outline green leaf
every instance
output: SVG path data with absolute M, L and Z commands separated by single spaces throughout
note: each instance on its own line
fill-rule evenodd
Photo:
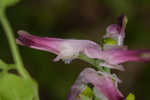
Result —
M 135 98 L 134 94 L 130 93 L 127 97 L 126 100 L 135 100 Z
M 13 6 L 21 0 L 0 0 L 0 9 L 4 9 L 10 6 Z
M 22 78 L 13 74 L 7 74 L 3 75 L 3 77 L 0 77 L 0 100 L 33 100 L 35 91 L 35 88 L 33 87 L 33 83 L 30 81 L 25 80 Z
M 8 65 L 4 62 L 1 60 L 0 61 L 0 69 L 4 69 L 8 67 Z

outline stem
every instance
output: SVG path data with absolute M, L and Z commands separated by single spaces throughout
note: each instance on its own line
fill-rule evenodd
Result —
M 7 37 L 9 43 L 13 58 L 14 58 L 14 63 L 15 61 L 16 68 L 19 73 L 24 79 L 28 80 L 29 83 L 33 83 L 35 84 L 31 84 L 35 91 L 34 100 L 39 100 L 38 91 L 38 86 L 36 82 L 32 79 L 30 75 L 24 67 L 21 57 L 19 53 L 18 47 L 17 47 L 15 38 L 13 34 L 13 32 L 10 25 L 9 21 L 8 21 L 6 16 L 4 12 L 4 10 L 0 10 L 0 20 L 1 22 Z M 10 68 L 14 68 L 12 65 Z
M 9 44 L 12 54 L 12 55 L 14 59 L 15 65 L 16 63 L 17 70 L 21 76 L 25 78 L 26 79 L 31 79 L 30 75 L 29 74 L 24 67 L 23 63 L 21 59 L 21 57 L 19 53 L 18 48 L 16 44 L 15 38 L 13 34 L 13 32 L 11 28 L 10 23 L 8 21 L 6 16 L 5 15 L 4 10 L 1 10 L 0 13 L 0 20 L 3 28 L 6 34 Z
M 83 60 L 84 61 L 89 63 L 99 70 L 102 71 L 104 71 L 102 67 L 100 66 L 99 65 L 101 61 L 99 60 L 89 58 L 86 56 L 81 54 L 79 57 L 79 59 Z
M 104 68 L 98 64 L 102 63 L 101 62 L 100 60 L 88 58 L 87 56 L 81 54 L 79 57 L 79 59 L 85 61 L 89 63 L 99 70 L 104 72 L 111 73 L 111 70 L 109 68 L 105 67 Z
M 111 74 L 111 72 L 110 68 L 104 67 L 104 71 L 110 74 Z

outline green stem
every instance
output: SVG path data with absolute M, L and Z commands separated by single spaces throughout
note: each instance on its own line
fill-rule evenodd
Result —
M 89 63 L 99 70 L 102 71 L 104 71 L 102 67 L 100 66 L 99 65 L 101 61 L 94 59 L 89 58 L 86 56 L 81 54 L 79 57 L 79 59 L 83 60 L 84 61 Z
M 104 71 L 111 74 L 111 72 L 110 68 L 104 67 Z
M 110 69 L 106 67 L 103 67 L 99 65 L 101 62 L 100 60 L 88 58 L 87 56 L 81 54 L 78 58 L 84 61 L 89 63 L 95 67 L 97 69 L 104 72 L 111 73 Z
M 13 34 L 13 32 L 10 25 L 9 21 L 8 21 L 6 16 L 4 10 L 1 10 L 0 13 L 0 20 L 1 22 L 7 37 L 9 44 L 11 49 L 12 55 L 13 56 L 16 67 L 16 68 L 19 73 L 24 79 L 28 80 L 28 82 L 33 83 L 35 84 L 32 84 L 33 88 L 35 89 L 35 93 L 34 100 L 39 100 L 38 91 L 38 86 L 36 82 L 32 79 L 30 75 L 24 67 L 21 57 L 19 53 L 18 47 L 17 47 L 15 38 Z M 13 68 L 13 66 L 9 67 L 12 68 Z
M 14 59 L 15 65 L 16 63 L 17 70 L 21 76 L 25 78 L 26 79 L 31 79 L 30 75 L 29 74 L 24 67 L 23 63 L 21 59 L 21 57 L 19 53 L 18 48 L 16 44 L 15 38 L 14 37 L 13 32 L 11 28 L 10 23 L 8 21 L 6 16 L 5 15 L 4 11 L 3 9 L 0 13 L 0 20 L 6 34 L 9 44 L 11 49 L 12 55 Z

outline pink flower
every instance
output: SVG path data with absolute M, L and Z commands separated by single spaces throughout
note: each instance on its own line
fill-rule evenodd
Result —
M 19 36 L 16 41 L 17 41 L 18 44 L 23 45 L 28 47 L 33 48 L 50 52 L 55 54 L 58 56 L 53 60 L 55 61 L 59 61 L 61 58 L 66 63 L 70 63 L 70 61 L 78 57 L 79 54 L 82 53 L 90 58 L 98 58 L 99 54 L 100 54 L 101 50 L 100 46 L 94 42 L 89 40 L 83 40 L 67 39 L 52 38 L 44 37 L 40 37 L 32 35 L 24 31 L 18 31 Z
M 124 68 L 121 64 L 125 62 L 132 61 L 149 61 L 150 59 L 150 51 L 146 50 L 128 50 L 127 46 L 123 46 L 124 39 L 125 37 L 125 30 L 127 22 L 127 17 L 124 15 L 122 15 L 118 17 L 118 23 L 116 24 L 112 24 L 107 27 L 106 31 L 106 35 L 104 37 L 105 42 L 106 42 L 103 47 L 104 50 L 103 51 L 100 55 L 99 58 L 100 59 L 104 60 L 106 62 L 100 63 L 100 66 L 103 66 L 116 69 L 123 70 L 124 70 Z
M 123 44 L 123 42 L 125 35 L 125 30 L 127 22 L 127 18 L 124 14 L 118 17 L 118 23 L 116 24 L 112 24 L 107 27 L 106 32 L 106 36 L 105 34 L 104 38 L 111 38 L 117 41 L 117 45 L 120 46 L 124 45 Z
M 150 51 L 148 50 L 131 50 L 119 48 L 114 48 L 112 49 L 103 51 L 100 56 L 99 59 L 101 59 L 105 61 L 104 63 L 100 63 L 100 66 L 103 66 L 111 68 L 118 69 L 123 71 L 124 69 L 122 65 L 119 65 L 125 62 L 133 61 L 140 62 L 138 61 L 142 62 L 149 61 L 150 59 Z
M 96 72 L 95 70 L 90 68 L 87 68 L 83 70 L 80 74 L 78 78 L 72 87 L 70 91 L 70 93 L 67 100 L 80 100 L 80 96 L 79 96 L 82 91 L 84 90 L 86 85 L 88 84 L 92 84 L 94 87 L 98 92 L 98 93 L 102 95 L 101 97 L 97 97 L 101 100 L 123 100 L 124 98 L 124 97 L 120 91 L 119 90 L 115 82 L 116 82 L 117 79 L 114 77 L 112 77 L 112 76 L 105 73 L 100 72 L 100 74 L 97 70 Z
M 121 70 L 125 70 L 124 69 L 121 64 L 125 62 L 132 61 L 149 61 L 150 59 L 150 51 L 144 50 L 129 50 L 126 48 L 113 48 L 106 50 L 104 50 L 102 51 L 100 46 L 94 42 L 89 40 L 84 40 L 66 39 L 52 38 L 44 37 L 40 37 L 29 34 L 27 32 L 23 31 L 20 31 L 18 32 L 19 36 L 16 41 L 21 45 L 27 46 L 28 47 L 46 51 L 56 54 L 57 56 L 54 60 L 54 61 L 58 61 L 61 59 L 67 63 L 71 63 L 69 62 L 76 58 L 81 54 L 83 54 L 90 58 L 98 59 L 104 61 L 99 65 L 102 66 L 117 69 Z

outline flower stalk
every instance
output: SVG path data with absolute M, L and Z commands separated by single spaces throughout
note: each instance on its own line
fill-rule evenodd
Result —
M 79 58 L 78 56 L 79 59 L 89 63 L 94 67 L 100 71 L 104 72 L 111 73 L 110 69 L 105 67 L 103 67 L 99 65 L 102 61 L 95 59 L 88 58 L 88 57 L 82 54 L 80 54 Z
M 9 43 L 13 58 L 14 58 L 14 61 L 16 65 L 17 70 L 21 76 L 25 79 L 31 79 L 30 75 L 29 74 L 24 67 L 21 57 L 19 53 L 18 46 L 17 48 L 16 42 L 14 37 L 13 32 L 10 25 L 9 21 L 8 21 L 6 16 L 4 10 L 1 10 L 0 15 L 0 21 L 5 32 Z

